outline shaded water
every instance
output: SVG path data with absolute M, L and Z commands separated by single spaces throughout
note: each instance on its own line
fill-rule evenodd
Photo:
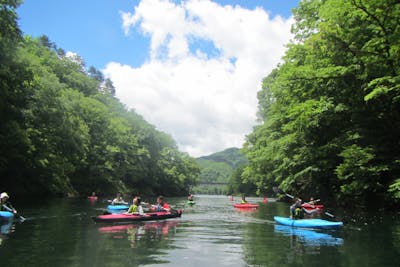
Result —
M 172 219 L 164 221 L 129 224 L 108 224 L 94 223 L 90 217 L 102 213 L 107 204 L 106 200 L 91 202 L 86 199 L 61 199 L 35 204 L 29 204 L 17 207 L 27 220 L 23 223 L 3 224 L 1 228 L 0 261 L 2 266 L 166 266 L 358 266 L 399 266 L 400 246 L 400 220 L 394 216 L 353 215 L 342 230 L 307 230 L 275 225 L 273 221 L 273 215 L 286 216 L 288 212 L 288 204 L 271 201 L 263 205 L 261 199 L 247 198 L 251 202 L 257 202 L 261 205 L 257 211 L 245 211 L 234 209 L 229 198 L 224 196 L 195 196 L 196 204 L 192 207 L 184 207 L 186 200 L 182 198 L 169 199 L 170 204 L 186 208 L 182 218 Z

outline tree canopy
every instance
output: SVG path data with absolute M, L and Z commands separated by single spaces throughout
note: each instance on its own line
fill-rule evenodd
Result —
M 263 80 L 262 89 L 258 94 L 259 104 L 259 115 L 262 122 L 247 138 L 244 149 L 250 164 L 242 172 L 243 179 L 252 180 L 261 192 L 270 191 L 274 185 L 282 189 L 303 197 L 316 196 L 340 203 L 360 205 L 395 206 L 400 200 L 400 64 L 400 3 L 394 0 L 307 0 L 301 2 L 294 12 L 295 23 L 292 29 L 295 38 L 290 44 L 281 64 Z

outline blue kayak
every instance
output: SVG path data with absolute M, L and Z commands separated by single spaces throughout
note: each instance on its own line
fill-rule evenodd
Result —
M 129 208 L 129 206 L 127 205 L 108 205 L 107 208 L 109 210 L 128 210 Z
M 344 225 L 343 224 L 342 222 L 335 222 L 319 219 L 299 219 L 295 220 L 290 218 L 284 217 L 275 216 L 274 219 L 277 223 L 288 226 L 305 228 L 326 229 L 335 229 L 340 228 Z
M 14 215 L 12 212 L 6 211 L 0 211 L 0 220 L 9 220 L 13 219 Z

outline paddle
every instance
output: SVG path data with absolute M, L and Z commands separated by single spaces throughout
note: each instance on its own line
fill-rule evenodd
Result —
M 294 196 L 291 195 L 284 192 L 280 189 L 278 187 L 274 186 L 273 189 L 274 192 L 276 193 L 280 193 L 284 194 L 289 197 L 289 198 L 294 199 Z M 328 212 L 325 212 L 324 210 L 324 214 L 332 218 L 336 217 L 332 214 Z M 304 203 L 308 204 L 313 205 L 307 202 Z M 319 199 L 318 200 L 319 202 Z

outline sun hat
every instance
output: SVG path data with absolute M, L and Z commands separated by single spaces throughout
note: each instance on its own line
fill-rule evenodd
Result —
M 1 199 L 6 197 L 9 198 L 9 195 L 5 192 L 4 192 L 0 194 L 0 197 Z

